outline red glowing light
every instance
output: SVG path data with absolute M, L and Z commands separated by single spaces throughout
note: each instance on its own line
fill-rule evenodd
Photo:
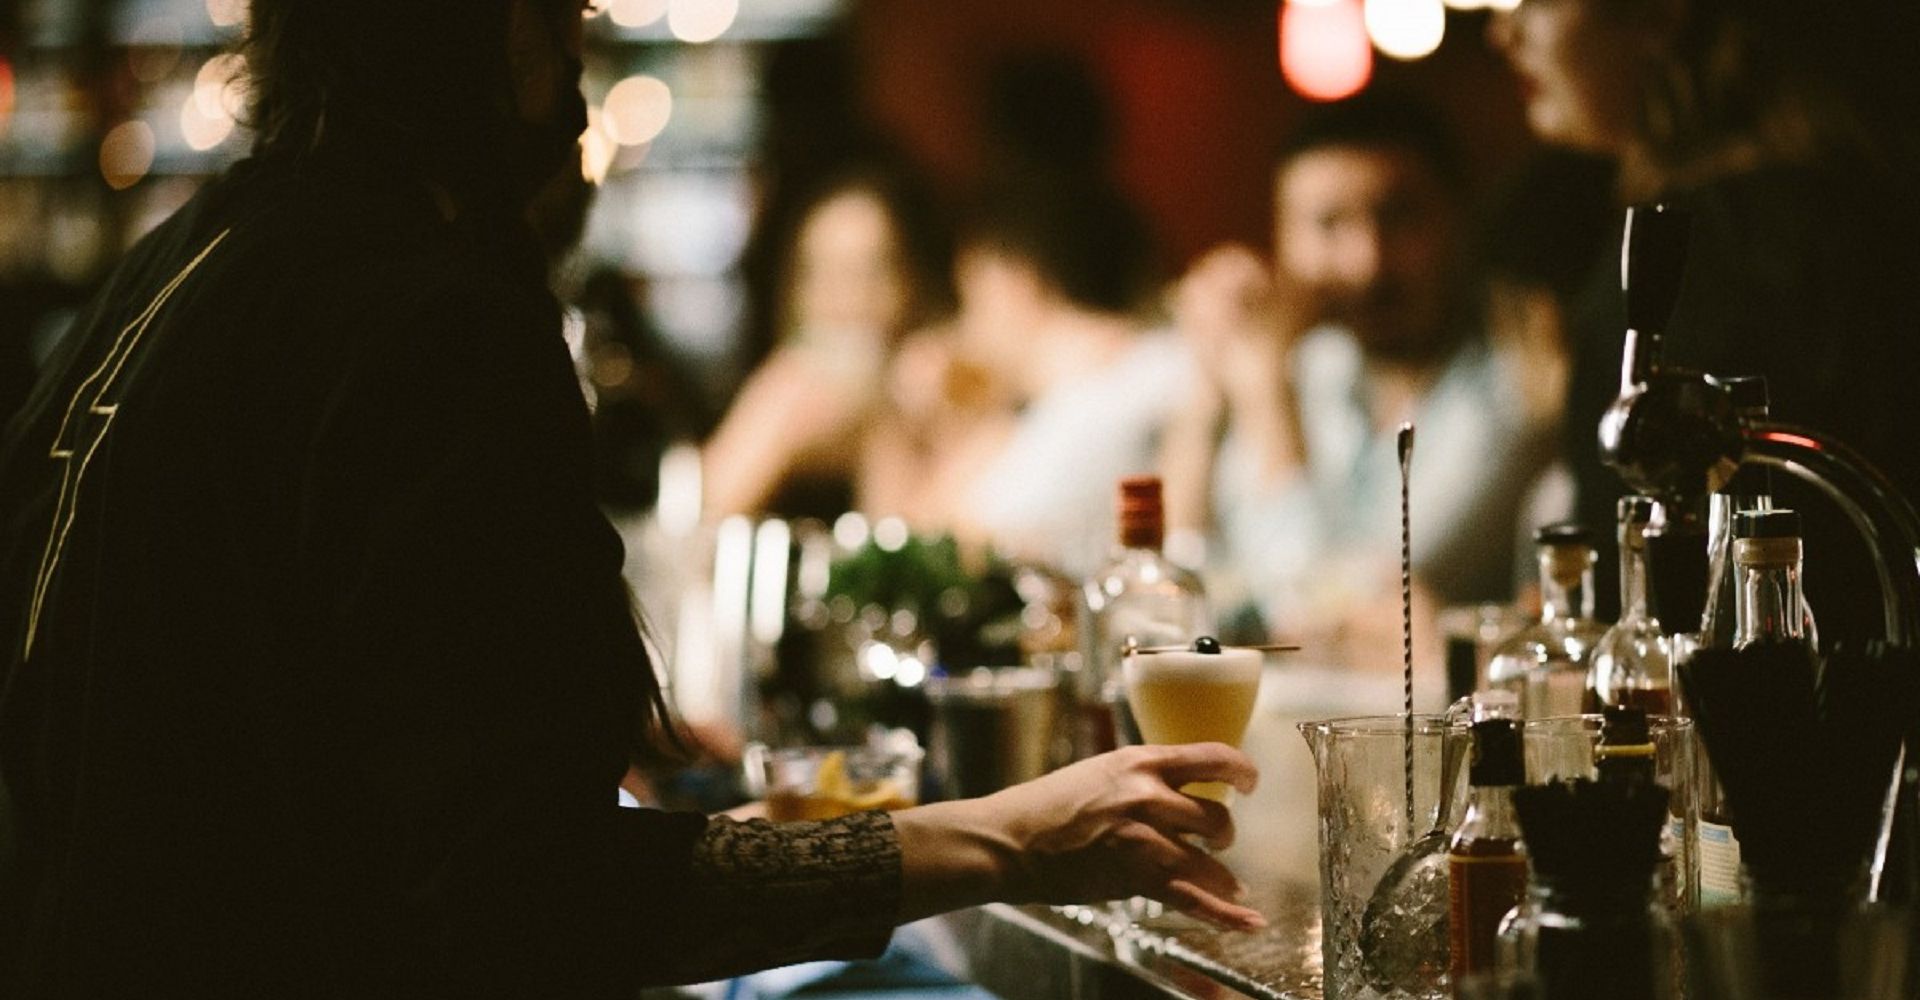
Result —
M 13 69 L 7 60 L 0 58 L 0 135 L 4 133 L 14 107 L 15 95 L 15 81 Z
M 1337 0 L 1331 3 L 1302 3 L 1297 0 L 1283 0 L 1278 27 L 1279 64 L 1283 76 L 1293 89 L 1311 100 L 1330 101 L 1350 96 L 1363 89 L 1371 78 L 1373 67 L 1372 49 L 1366 30 L 1361 0 Z
M 1824 446 L 1819 442 L 1809 437 L 1784 431 L 1775 430 L 1767 432 L 1763 435 L 1766 439 L 1799 447 L 1809 451 L 1825 451 Z

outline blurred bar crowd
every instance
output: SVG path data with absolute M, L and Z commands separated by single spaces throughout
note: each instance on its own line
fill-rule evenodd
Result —
M 1775 376 L 1777 411 L 1821 422 L 1881 457 L 1889 387 L 1913 369 L 1870 321 L 1874 340 L 1776 343 L 1752 332 L 1769 309 L 1779 319 L 1889 290 L 1874 262 L 1911 196 L 1855 241 L 1879 188 L 1856 164 L 1909 152 L 1913 106 L 1898 44 L 1859 49 L 1861 37 L 1911 35 L 1895 8 L 1771 14 L 1737 82 L 1702 78 L 1659 105 L 1643 37 L 1653 1 L 1527 0 L 1517 10 L 1451 9 L 1437 51 L 1416 61 L 1383 56 L 1336 96 L 1282 73 L 1292 6 L 1247 1 L 925 5 L 902 0 L 746 4 L 707 33 L 682 6 L 617 1 L 589 12 L 588 90 L 594 109 L 580 174 L 560 178 L 534 207 L 594 419 L 602 500 L 627 537 L 629 564 L 682 709 L 696 726 L 762 703 L 748 735 L 844 730 L 818 637 L 832 634 L 845 671 L 910 687 L 923 674 L 1074 650 L 1073 593 L 1113 544 L 1115 482 L 1153 473 L 1165 482 L 1168 556 L 1200 572 L 1231 639 L 1294 642 L 1353 670 L 1399 669 L 1399 519 L 1393 428 L 1413 420 L 1423 445 L 1411 482 L 1414 583 L 1422 649 L 1435 649 L 1440 608 L 1528 600 L 1534 527 L 1576 515 L 1603 529 L 1619 490 L 1593 457 L 1593 425 L 1617 384 L 1619 218 L 1630 200 L 1702 192 L 1714 238 L 1754 257 L 1713 279 L 1754 293 L 1699 324 L 1714 331 L 1691 360 Z M 9 4 L 0 39 L 0 406 L 12 409 L 106 265 L 247 143 L 220 98 L 234 3 L 90 2 Z M 1833 215 L 1756 227 L 1742 213 L 1794 201 L 1807 184 L 1834 200 Z M 1725 129 L 1711 148 L 1679 148 L 1668 133 L 1688 113 Z M 1611 618 L 1613 556 L 1601 546 L 1600 618 Z M 1782 286 L 1767 261 L 1825 264 Z M 154 131 L 152 108 L 179 115 L 189 120 Z M 1722 5 L 1699 3 L 1704 38 Z M 193 115 L 226 121 L 216 138 Z

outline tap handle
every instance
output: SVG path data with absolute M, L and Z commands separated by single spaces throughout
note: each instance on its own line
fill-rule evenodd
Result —
M 1677 304 L 1688 251 L 1690 216 L 1685 212 L 1657 203 L 1631 207 L 1627 212 L 1622 245 L 1621 278 L 1629 329 L 1634 334 L 1627 343 L 1628 356 L 1623 367 L 1623 379 L 1638 385 L 1661 367 L 1661 337 Z
M 1704 526 L 1696 521 L 1675 520 L 1651 526 L 1645 532 L 1646 587 L 1649 611 L 1659 622 L 1664 633 L 1670 635 L 1699 631 L 1708 598 L 1709 579 L 1708 536 Z

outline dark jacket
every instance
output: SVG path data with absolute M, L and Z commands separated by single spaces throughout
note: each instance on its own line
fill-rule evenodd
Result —
M 379 170 L 320 159 L 299 169 L 240 164 L 132 250 L 5 434 L 0 463 L 0 623 L 8 673 L 0 708 L 0 768 L 15 804 L 20 863 L 0 906 L 0 994 L 7 997 L 624 996 L 639 982 L 703 975 L 779 957 L 748 932 L 730 960 L 710 960 L 725 918 L 704 817 L 615 808 L 615 788 L 635 745 L 649 666 L 620 575 L 622 546 L 593 503 L 588 418 L 537 258 L 516 225 L 444 220 L 423 188 Z M 879 867 L 846 885 L 887 909 L 897 897 L 897 857 L 883 816 L 858 849 Z

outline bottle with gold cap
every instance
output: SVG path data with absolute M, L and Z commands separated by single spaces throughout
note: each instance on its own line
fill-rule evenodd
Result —
M 1733 644 L 1736 649 L 1763 644 L 1797 644 L 1812 649 L 1814 642 L 1807 629 L 1808 617 L 1801 591 L 1803 552 L 1800 515 L 1793 510 L 1780 508 L 1738 513 L 1734 520 L 1734 560 L 1739 573 Z
M 1501 643 L 1488 662 L 1489 686 L 1514 692 L 1519 695 L 1522 718 L 1532 719 L 1580 714 L 1586 708 L 1590 661 L 1606 627 L 1592 619 L 1595 552 L 1590 531 L 1576 523 L 1558 523 L 1539 528 L 1535 535 L 1539 558 L 1542 607 L 1540 620 Z
M 1124 651 L 1130 641 L 1144 647 L 1184 646 L 1215 629 L 1202 583 L 1196 575 L 1168 560 L 1163 554 L 1164 518 L 1161 479 L 1143 475 L 1120 480 L 1117 501 L 1117 542 L 1111 561 L 1085 581 L 1082 669 L 1074 684 L 1075 715 L 1074 748 L 1078 758 L 1106 751 L 1123 742 L 1140 742 L 1130 721 L 1121 669 Z

